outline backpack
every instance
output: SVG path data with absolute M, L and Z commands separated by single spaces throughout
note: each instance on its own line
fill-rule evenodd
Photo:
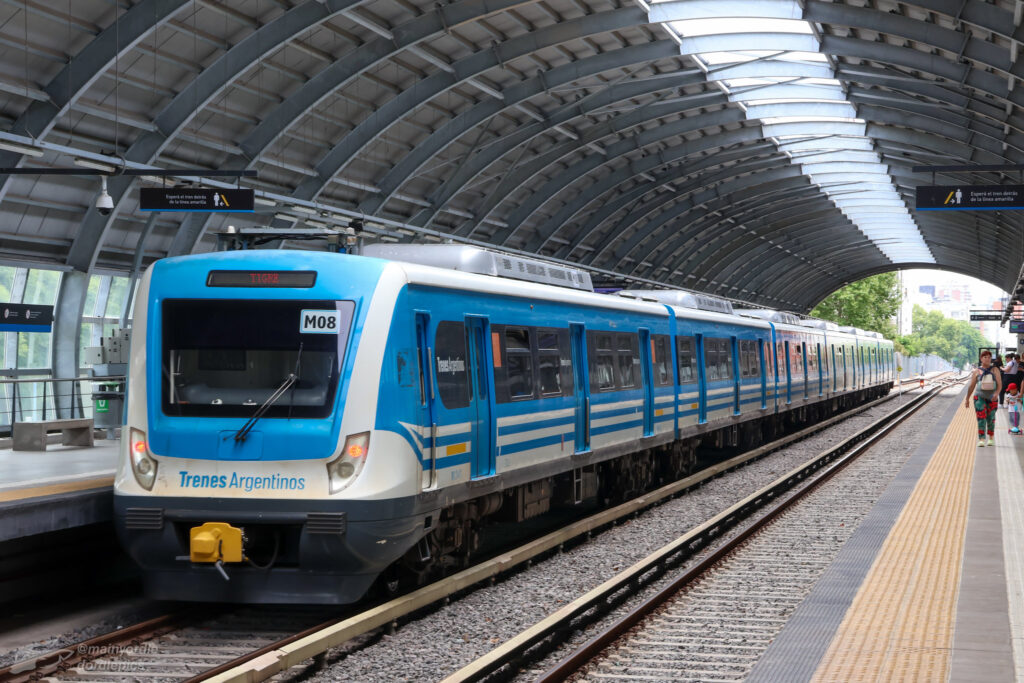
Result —
M 996 379 L 992 371 L 995 367 L 991 365 L 988 369 L 980 368 L 979 369 L 982 373 L 978 388 L 983 391 L 994 391 L 996 387 Z

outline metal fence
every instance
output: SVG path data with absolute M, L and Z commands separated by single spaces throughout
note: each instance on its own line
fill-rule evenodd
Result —
M 0 379 L 0 434 L 10 435 L 12 423 L 63 418 L 93 417 L 95 408 L 93 394 L 100 384 L 117 384 L 124 387 L 125 376 L 106 377 L 52 378 L 46 377 L 9 379 Z
M 944 359 L 933 354 L 922 354 L 917 356 L 907 357 L 897 354 L 898 358 L 898 365 L 902 366 L 902 371 L 899 375 L 900 379 L 909 379 L 926 373 L 937 372 L 952 371 L 956 369 L 952 364 Z

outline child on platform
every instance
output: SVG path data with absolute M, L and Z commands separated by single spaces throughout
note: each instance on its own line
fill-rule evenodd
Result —
M 1017 435 L 1021 434 L 1020 425 L 1021 397 L 1016 383 L 1010 383 L 1007 387 L 1007 391 L 1005 395 L 1005 401 L 1007 406 L 1009 423 L 1012 427 L 1008 430 L 1012 434 Z

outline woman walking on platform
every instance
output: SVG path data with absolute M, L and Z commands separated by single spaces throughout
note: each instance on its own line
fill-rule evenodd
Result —
M 971 382 L 965 400 L 965 408 L 969 408 L 972 394 L 978 423 L 979 447 L 986 446 L 985 436 L 987 431 L 987 445 L 994 446 L 994 425 L 999 393 L 1002 386 L 1002 380 L 999 368 L 992 364 L 992 356 L 991 351 L 983 350 L 980 357 L 981 363 L 973 372 Z M 975 392 L 976 385 L 978 390 Z
M 1007 353 L 1005 357 L 1005 363 L 1001 369 L 1002 387 L 999 396 L 999 402 L 1001 406 L 1005 403 L 1005 396 L 1009 383 L 1016 382 L 1018 371 L 1018 362 L 1013 353 Z

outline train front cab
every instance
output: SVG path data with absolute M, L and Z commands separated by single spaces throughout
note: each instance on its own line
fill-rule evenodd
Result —
M 299 286 L 250 287 L 238 277 L 251 275 L 253 258 L 239 251 L 157 261 L 140 284 L 134 324 L 146 333 L 133 336 L 130 369 L 132 389 L 114 495 L 115 527 L 127 552 L 142 568 L 148 596 L 159 599 L 255 602 L 350 602 L 363 595 L 382 567 L 394 560 L 402 541 L 423 526 L 411 507 L 415 489 L 395 473 L 415 472 L 415 461 L 404 467 L 401 452 L 388 455 L 380 436 L 372 433 L 384 338 L 392 313 L 390 305 L 369 306 L 385 267 L 384 263 L 329 254 L 260 253 L 261 273 L 316 272 Z M 211 276 L 214 272 L 228 272 L 224 285 Z M 222 526 L 203 531 L 208 522 Z

